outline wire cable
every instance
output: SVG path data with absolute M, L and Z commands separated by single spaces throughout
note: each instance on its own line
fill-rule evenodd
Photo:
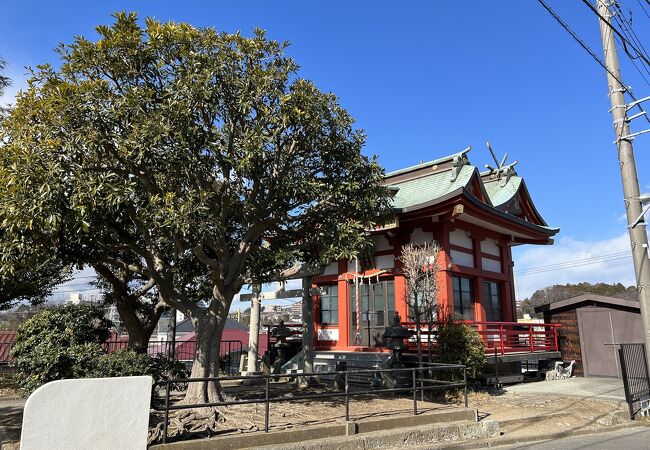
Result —
M 537 0 L 547 11 L 579 44 L 584 50 L 588 52 L 597 63 L 618 82 L 633 100 L 637 102 L 637 99 L 629 87 L 625 85 L 621 79 L 608 68 L 602 60 L 568 25 L 544 0 Z M 641 104 L 637 104 L 638 109 L 642 112 L 645 113 L 645 112 Z M 650 125 L 650 118 L 647 114 L 643 114 L 646 120 Z
M 587 0 L 582 0 L 582 2 L 608 26 L 623 42 L 623 48 L 626 53 L 630 58 L 634 58 L 628 50 L 628 46 L 634 50 L 637 54 L 639 58 L 645 62 L 650 67 L 650 59 L 644 54 L 633 44 L 627 40 L 617 28 L 613 26 L 609 20 L 602 16 L 594 6 Z
M 641 0 L 637 0 L 637 1 L 639 4 L 639 5 L 647 17 L 650 19 L 650 14 L 646 9 Z M 646 0 L 646 1 L 650 6 L 650 0 Z
M 596 264 L 600 264 L 630 258 L 631 256 L 628 251 L 625 255 L 614 256 L 605 258 L 596 259 L 580 262 L 569 262 L 562 264 L 558 264 L 557 267 L 548 267 L 542 268 L 542 267 L 526 269 L 519 271 L 515 271 L 514 274 L 518 276 L 525 276 L 561 270 L 566 270 Z

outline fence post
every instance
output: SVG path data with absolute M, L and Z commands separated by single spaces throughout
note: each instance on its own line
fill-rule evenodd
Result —
M 413 414 L 417 416 L 417 389 L 416 378 L 416 374 L 415 367 L 412 371 L 412 378 L 413 398 Z
M 165 409 L 163 427 L 163 439 L 162 441 L 164 445 L 167 441 L 168 428 L 169 414 L 169 400 L 170 396 L 169 387 L 169 381 L 166 381 L 165 404 Z
M 270 409 L 269 400 L 270 380 L 270 376 L 266 376 L 265 393 L 265 432 L 268 433 L 269 431 L 269 423 L 270 419 L 269 414 Z
M 500 339 L 501 353 L 504 354 L 505 352 L 505 344 L 503 324 L 500 324 L 499 327 L 499 335 Z M 495 345 L 495 349 L 496 351 L 496 347 Z
M 558 351 L 559 351 L 558 334 L 558 328 L 559 327 L 555 326 L 553 328 L 554 335 L 555 349 L 553 350 Z
M 627 374 L 627 368 L 625 362 L 623 346 L 622 344 L 618 349 L 618 353 L 621 369 L 621 374 L 623 379 L 624 389 L 626 400 L 628 404 L 629 414 L 629 419 L 634 420 L 633 402 L 631 397 L 630 392 L 629 380 Z
M 495 386 L 498 390 L 499 386 L 499 377 L 498 366 L 499 362 L 498 361 L 498 357 L 496 349 L 495 350 L 494 358 L 495 366 L 495 382 L 496 386 Z
M 349 422 L 349 391 L 348 372 L 346 368 L 345 375 L 345 420 Z
M 464 381 L 464 398 L 465 408 L 469 407 L 468 406 L 468 398 L 467 379 L 467 367 L 465 366 L 463 367 Z

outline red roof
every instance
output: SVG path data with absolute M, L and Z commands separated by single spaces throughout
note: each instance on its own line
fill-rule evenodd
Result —
M 10 359 L 9 353 L 12 345 L 15 339 L 16 331 L 0 331 L 0 364 L 5 364 L 9 362 L 11 358 Z
M 230 352 L 236 352 L 240 350 L 238 342 L 241 342 L 241 350 L 247 349 L 248 343 L 248 332 L 234 329 L 224 329 L 222 336 L 222 341 L 220 351 L 220 356 Z M 191 332 L 181 337 L 177 340 L 176 351 L 176 357 L 180 360 L 192 360 L 196 346 L 195 337 L 195 333 Z M 259 333 L 258 355 L 263 355 L 268 348 L 267 333 Z

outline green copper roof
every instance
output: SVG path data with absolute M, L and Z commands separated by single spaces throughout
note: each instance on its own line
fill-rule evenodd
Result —
M 518 176 L 511 176 L 507 183 L 503 187 L 501 180 L 497 180 L 485 183 L 484 186 L 493 205 L 498 206 L 503 204 L 510 200 L 517 192 L 522 182 L 522 178 Z
M 469 152 L 470 148 L 463 150 L 463 151 L 427 162 L 423 162 L 419 164 L 401 169 L 386 173 L 386 177 L 391 177 L 412 171 L 427 167 L 429 166 L 438 165 L 451 160 L 456 157 L 460 157 Z
M 489 179 L 493 172 L 481 172 L 469 162 L 467 155 L 469 148 L 461 152 L 432 161 L 403 169 L 387 174 L 387 185 L 394 192 L 393 207 L 397 212 L 406 213 L 461 194 L 476 204 L 495 213 L 530 226 L 543 228 L 555 233 L 560 229 L 549 228 L 530 200 L 526 203 L 529 217 L 524 219 L 510 213 L 508 205 L 513 198 L 520 193 L 526 198 L 530 199 L 524 180 L 514 170 L 514 164 L 496 172 L 498 179 Z M 480 193 L 475 192 L 479 189 Z
M 393 199 L 393 207 L 397 209 L 404 209 L 431 201 L 441 197 L 459 188 L 467 186 L 471 179 L 474 172 L 477 171 L 476 167 L 469 165 L 465 165 L 460 168 L 458 175 L 454 181 L 452 181 L 452 171 L 444 171 L 397 183 L 390 184 L 390 187 L 395 187 L 399 188 Z

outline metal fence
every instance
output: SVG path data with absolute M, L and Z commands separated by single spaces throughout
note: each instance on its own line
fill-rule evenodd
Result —
M 155 394 L 159 387 L 164 387 L 164 404 L 156 405 L 155 395 L 152 395 L 152 410 L 164 413 L 162 442 L 167 443 L 169 411 L 210 407 L 251 404 L 264 404 L 264 432 L 269 432 L 270 422 L 270 403 L 292 402 L 304 400 L 344 398 L 345 412 L 345 420 L 350 422 L 350 399 L 355 396 L 389 393 L 412 393 L 414 415 L 418 415 L 418 392 L 424 402 L 424 392 L 456 388 L 462 388 L 464 395 L 464 406 L 468 407 L 467 390 L 467 376 L 466 365 L 453 364 L 422 363 L 421 367 L 380 369 L 359 369 L 330 372 L 320 372 L 293 374 L 282 374 L 180 379 L 172 379 L 156 382 L 152 389 Z M 193 404 L 170 404 L 170 391 L 175 386 L 196 382 L 211 382 L 242 381 L 243 379 L 264 384 L 264 397 Z M 329 392 L 300 395 L 295 395 L 295 391 L 285 397 L 273 395 L 272 388 L 278 378 L 287 376 L 307 378 L 324 378 L 328 376 L 342 381 L 344 388 L 342 392 L 336 389 L 336 381 Z M 397 384 L 393 387 L 367 389 L 363 387 L 351 388 L 351 377 L 366 376 L 382 377 L 385 373 L 397 380 L 406 381 L 408 386 Z M 462 382 L 451 381 L 433 376 L 440 371 L 462 371 Z
M 196 347 L 196 339 L 182 341 L 153 341 L 148 344 L 147 352 L 150 356 L 163 355 L 180 362 L 184 363 L 189 370 L 191 367 Z M 243 341 L 235 340 L 225 340 L 220 342 L 220 349 L 219 353 L 223 371 L 229 374 L 235 374 L 239 372 L 239 363 L 240 357 L 244 350 Z M 118 350 L 122 349 L 126 350 L 128 345 L 127 341 L 119 341 L 116 340 L 103 342 L 102 346 L 107 353 L 112 353 Z
M 637 414 L 647 408 L 647 404 L 650 399 L 650 380 L 644 344 L 618 344 L 618 354 L 624 386 L 626 401 L 628 403 L 630 419 L 634 419 Z

